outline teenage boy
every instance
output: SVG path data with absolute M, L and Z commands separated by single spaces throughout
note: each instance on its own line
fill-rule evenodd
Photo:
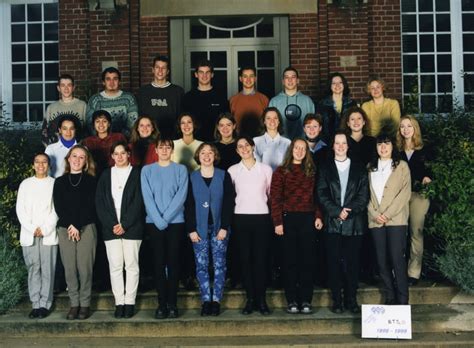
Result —
M 175 139 L 177 135 L 176 132 L 176 124 L 177 118 L 181 111 L 181 107 L 184 91 L 182 87 L 173 84 L 168 80 L 170 71 L 169 66 L 169 59 L 165 56 L 156 56 L 153 61 L 153 66 L 152 70 L 154 78 L 151 83 L 143 86 L 139 89 L 138 96 L 138 103 L 140 115 L 146 115 L 152 117 L 157 124 L 160 132 L 163 137 Z
M 268 105 L 269 101 L 268 97 L 256 90 L 257 75 L 256 74 L 256 67 L 244 66 L 239 70 L 239 80 L 242 84 L 242 91 L 230 98 L 230 109 L 237 123 L 237 129 L 240 129 L 241 122 L 246 118 L 252 116 L 260 118 L 264 110 Z
M 283 117 L 283 121 L 284 135 L 289 138 L 292 139 L 303 136 L 303 119 L 307 113 L 315 113 L 315 107 L 313 102 L 310 97 L 298 91 L 299 78 L 298 71 L 290 66 L 284 69 L 282 82 L 283 86 L 283 91 L 271 99 L 269 105 L 278 108 Z
M 42 142 L 45 147 L 58 141 L 58 121 L 60 117 L 67 114 L 75 117 L 80 124 L 84 126 L 86 115 L 86 103 L 83 101 L 74 97 L 73 95 L 75 88 L 74 78 L 68 74 L 63 74 L 59 76 L 57 83 L 57 89 L 60 96 L 59 100 L 49 105 L 46 110 L 46 114 L 43 121 L 42 128 Z
M 212 63 L 208 60 L 204 60 L 199 62 L 195 68 L 194 75 L 198 82 L 197 88 L 190 90 L 185 94 L 183 102 L 183 111 L 189 112 L 194 116 L 197 123 L 196 139 L 203 141 L 214 141 L 214 131 L 216 122 L 219 114 L 229 110 L 228 102 L 226 98 L 225 93 L 213 87 L 212 82 L 214 75 L 214 71 Z
M 125 136 L 129 136 L 134 123 L 138 117 L 138 107 L 134 96 L 130 93 L 121 90 L 120 87 L 121 74 L 119 70 L 114 67 L 107 67 L 102 73 L 102 82 L 104 87 L 103 91 L 92 96 L 89 100 L 87 107 L 87 124 L 91 134 L 94 134 L 94 128 L 92 122 L 92 116 L 95 111 L 100 110 L 105 110 L 110 113 L 112 120 L 112 125 L 111 132 L 122 132 Z

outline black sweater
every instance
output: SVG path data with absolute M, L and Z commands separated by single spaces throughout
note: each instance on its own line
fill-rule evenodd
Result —
M 411 178 L 412 190 L 414 192 L 419 192 L 423 186 L 422 181 L 424 177 L 431 177 L 430 171 L 426 168 L 425 163 L 428 153 L 423 147 L 422 149 L 414 151 L 409 161 L 407 157 L 405 151 L 401 151 L 400 156 L 401 154 L 401 159 L 407 162 L 409 166 Z
M 220 142 L 216 142 L 215 145 L 219 152 L 220 158 L 219 163 L 216 163 L 215 166 L 226 171 L 230 168 L 229 167 L 240 162 L 241 159 L 236 150 L 236 141 L 228 144 L 224 144 Z
M 118 236 L 113 233 L 113 227 L 119 223 L 118 221 L 112 196 L 111 179 L 111 168 L 108 168 L 101 176 L 97 186 L 97 190 L 95 198 L 97 211 L 97 215 L 102 226 L 102 235 L 104 240 L 122 239 L 138 240 L 142 240 L 145 219 L 144 206 L 141 192 L 140 171 L 139 167 L 133 167 L 125 185 L 121 205 L 121 217 L 120 222 L 125 232 L 122 236 Z
M 57 226 L 67 228 L 71 225 L 80 230 L 87 225 L 95 222 L 96 218 L 95 213 L 95 201 L 96 179 L 92 176 L 85 173 L 79 174 L 65 174 L 55 180 L 53 191 L 53 199 L 56 212 L 59 218 Z
M 376 154 L 376 139 L 373 137 L 364 135 L 359 142 L 355 141 L 350 135 L 348 138 L 349 151 L 348 156 L 352 159 L 361 163 L 366 167 Z

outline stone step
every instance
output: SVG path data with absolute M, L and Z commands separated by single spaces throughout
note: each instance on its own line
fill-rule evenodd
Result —
M 355 335 L 360 337 L 361 329 L 361 316 L 345 313 L 339 315 L 331 313 L 328 308 L 315 308 L 315 313 L 308 315 L 291 315 L 286 313 L 281 309 L 275 309 L 271 315 L 263 316 L 258 313 L 254 313 L 248 316 L 241 315 L 238 310 L 227 309 L 218 317 L 200 317 L 199 311 L 190 309 L 182 311 L 180 317 L 176 319 L 157 320 L 153 318 L 154 310 L 140 310 L 132 319 L 114 319 L 112 311 L 95 311 L 89 319 L 69 321 L 65 319 L 66 311 L 55 311 L 47 318 L 40 320 L 32 320 L 27 318 L 27 312 L 13 312 L 0 316 L 0 337 L 118 337 L 217 337 L 238 336 L 289 336 L 312 335 Z M 474 332 L 474 304 L 457 304 L 455 305 L 412 305 L 412 327 L 414 333 L 445 332 Z
M 130 338 L 116 337 L 112 338 L 90 337 L 86 338 L 75 337 L 72 344 L 71 338 L 42 337 L 34 338 L 23 337 L 17 338 L 3 338 L 0 347 L 17 348 L 31 347 L 40 348 L 61 348 L 65 347 L 84 348 L 109 348 L 113 347 L 132 348 L 154 348 L 158 347 L 181 348 L 205 348 L 209 347 L 230 348 L 247 347 L 270 348 L 280 348 L 294 346 L 301 348 L 329 347 L 334 348 L 383 348 L 395 346 L 400 346 L 401 342 L 397 340 L 385 340 L 363 339 L 358 335 L 302 335 L 298 336 L 256 336 L 238 337 L 234 336 L 222 337 L 186 337 L 178 338 L 136 337 Z M 474 332 L 451 332 L 447 333 L 415 333 L 412 340 L 403 340 L 403 348 L 441 348 L 445 347 L 472 348 L 474 340 Z
M 451 285 L 426 281 L 422 281 L 416 286 L 410 288 L 410 304 L 441 304 L 464 303 L 474 303 L 474 296 L 465 295 L 457 288 Z M 242 290 L 230 290 L 224 292 L 224 298 L 222 302 L 222 307 L 228 309 L 238 309 L 243 307 L 245 303 L 245 292 Z M 379 288 L 361 284 L 358 294 L 358 300 L 360 304 L 377 303 L 381 303 L 383 299 Z M 178 307 L 185 309 L 199 309 L 201 305 L 200 297 L 198 291 L 183 291 L 179 291 Z M 95 310 L 109 310 L 115 306 L 114 298 L 111 292 L 106 292 L 102 293 L 94 293 L 91 306 Z M 137 301 L 136 305 L 139 310 L 151 310 L 157 308 L 157 297 L 154 291 L 144 292 L 137 295 Z M 285 308 L 287 304 L 282 290 L 267 290 L 267 302 L 271 308 Z M 326 307 L 331 305 L 330 291 L 326 289 L 316 288 L 313 297 L 313 306 L 318 307 Z M 55 310 L 67 310 L 69 307 L 69 300 L 66 292 L 55 296 Z M 26 299 L 14 310 L 27 311 L 30 309 L 30 302 Z

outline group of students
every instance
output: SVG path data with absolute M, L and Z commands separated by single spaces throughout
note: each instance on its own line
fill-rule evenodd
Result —
M 333 105 L 325 112 L 300 115 L 302 137 L 285 138 L 282 126 L 293 121 L 290 117 L 283 118 L 278 106 L 265 107 L 261 116 L 265 134 L 254 137 L 236 133 L 238 125 L 232 113 L 224 112 L 217 117 L 214 129 L 215 142 L 202 142 L 194 138 L 197 126 L 192 112 L 182 112 L 177 119 L 178 140 L 159 135 L 159 128 L 152 117 L 144 115 L 137 118 L 132 128 L 129 144 L 123 134 L 112 132 L 113 117 L 105 110 L 96 110 L 90 118 L 96 133 L 77 144 L 75 131 L 80 127 L 74 117 L 65 114 L 57 121 L 59 140 L 34 157 L 33 168 L 36 174 L 22 182 L 18 191 L 17 212 L 21 225 L 20 240 L 28 270 L 29 293 L 33 308 L 29 316 L 36 319 L 47 316 L 52 305 L 54 273 L 58 243 L 71 305 L 67 319 L 84 319 L 90 316 L 92 277 L 98 235 L 104 240 L 115 303 L 115 318 L 134 316 L 139 277 L 139 253 L 144 234 L 148 237 L 158 298 L 157 319 L 178 317 L 177 294 L 186 237 L 191 241 L 202 303 L 201 315 L 219 315 L 228 265 L 240 270 L 247 301 L 241 313 L 249 314 L 256 310 L 265 315 L 271 313 L 265 297 L 269 257 L 278 258 L 283 272 L 288 313 L 312 313 L 315 240 L 322 229 L 327 265 L 328 285 L 332 294 L 332 312 L 361 311 L 356 299 L 361 248 L 376 256 L 378 271 L 383 283 L 386 304 L 408 304 L 408 282 L 414 283 L 420 278 L 423 249 L 423 222 L 430 203 L 419 190 L 432 180 L 424 164 L 425 156 L 419 125 L 414 117 L 393 113 L 393 100 L 383 97 L 383 80 L 373 80 L 368 83 L 372 104 L 360 107 L 348 101 L 347 82 L 341 74 L 334 74 L 330 80 Z M 405 258 L 408 227 L 411 235 L 411 247 L 408 268 Z M 363 238 L 369 228 L 373 247 Z M 273 239 L 277 239 L 282 249 L 272 250 Z

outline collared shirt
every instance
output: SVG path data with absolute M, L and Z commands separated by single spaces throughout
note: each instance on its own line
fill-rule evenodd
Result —
M 269 208 L 267 203 L 270 191 L 272 172 L 271 167 L 265 164 L 257 162 L 255 164 L 252 168 L 248 169 L 242 161 L 230 167 L 228 171 L 230 175 L 236 191 L 235 207 L 234 214 L 269 214 Z
M 255 143 L 255 149 L 254 151 L 257 161 L 264 163 L 270 166 L 274 170 L 282 163 L 287 150 L 292 141 L 278 134 L 274 139 L 266 132 L 263 136 L 256 137 L 253 139 Z

